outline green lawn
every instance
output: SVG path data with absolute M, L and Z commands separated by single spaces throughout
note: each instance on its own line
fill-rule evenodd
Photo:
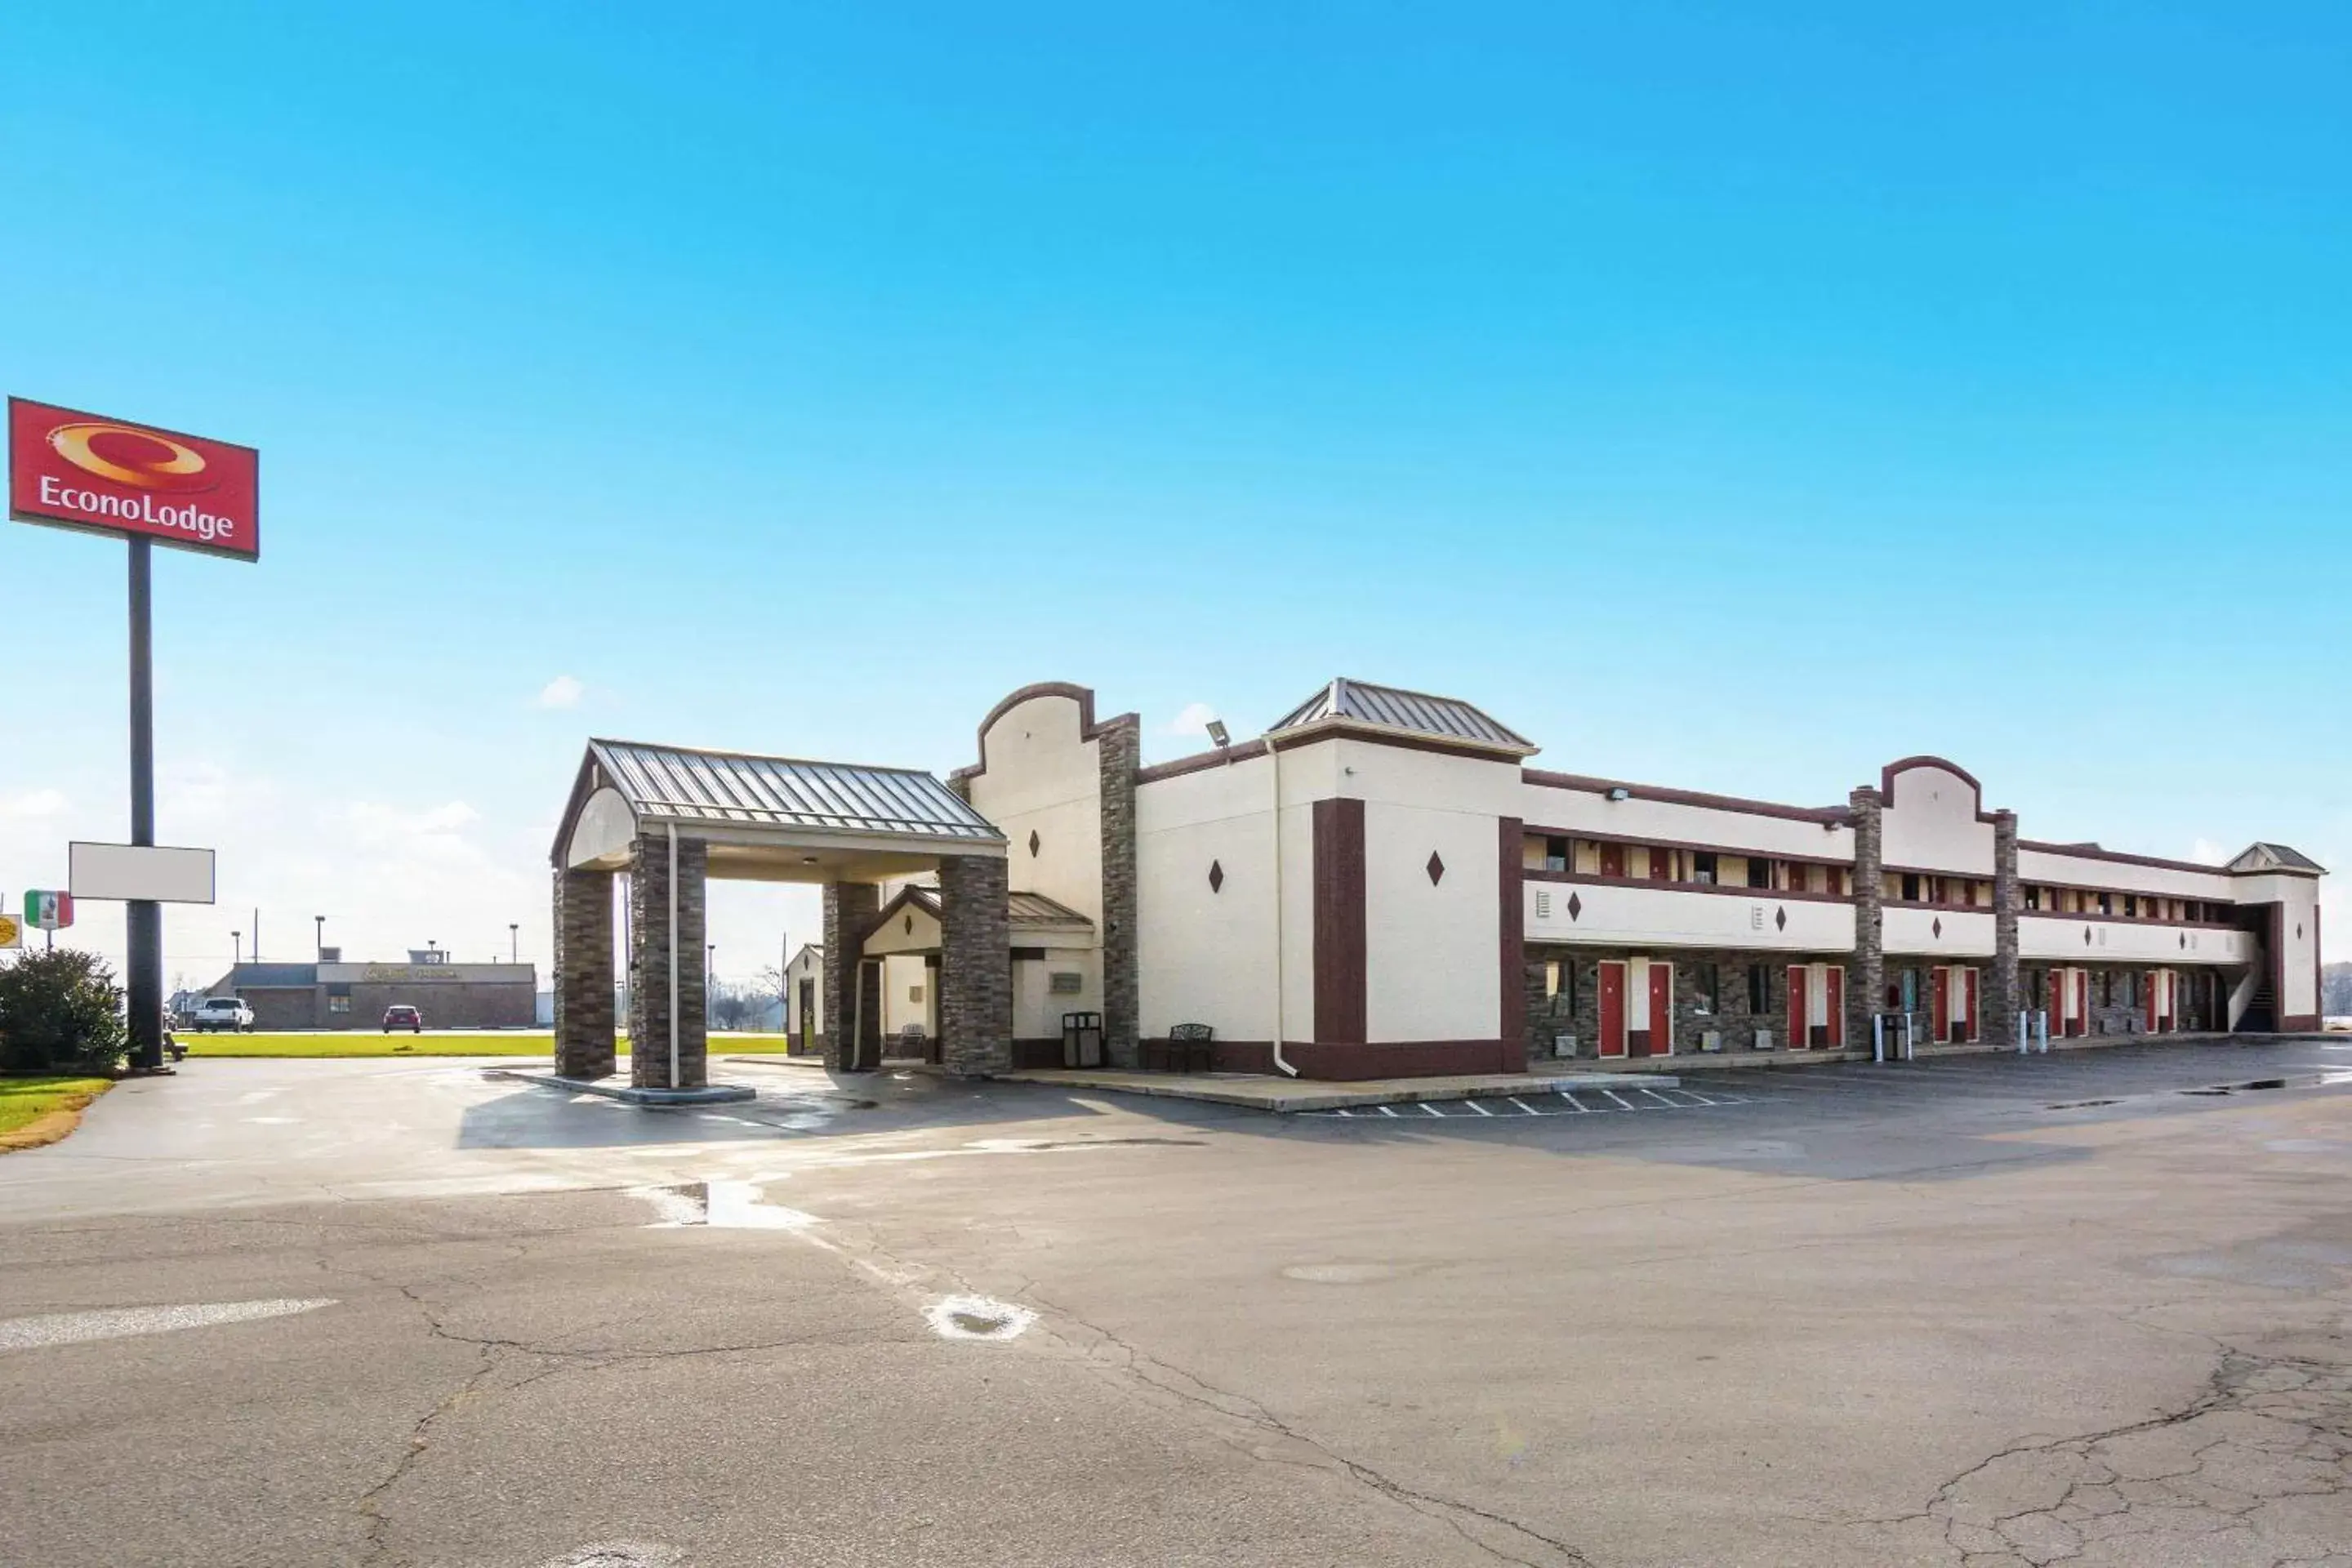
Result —
M 422 1034 L 375 1031 L 206 1034 L 175 1031 L 177 1039 L 188 1048 L 189 1058 L 339 1058 L 479 1056 L 551 1058 L 553 1047 L 551 1031 L 513 1031 L 474 1034 L 428 1031 Z M 711 1055 L 783 1053 L 787 1043 L 783 1035 L 713 1033 L 709 1038 Z M 628 1048 L 624 1035 L 620 1048 Z
M 23 1078 L 0 1078 L 0 1137 L 5 1137 L 53 1112 L 79 1110 L 111 1086 L 111 1080 L 99 1078 L 26 1077 Z

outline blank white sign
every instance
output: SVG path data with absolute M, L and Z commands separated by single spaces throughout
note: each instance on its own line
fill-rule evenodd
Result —
M 76 841 L 69 843 L 68 890 L 76 900 L 86 900 L 212 904 L 215 900 L 215 852 L 207 848 L 138 846 Z

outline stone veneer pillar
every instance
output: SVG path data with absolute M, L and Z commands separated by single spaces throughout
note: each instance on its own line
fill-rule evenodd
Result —
M 880 910 L 879 888 L 873 884 L 831 882 L 824 886 L 823 899 L 824 944 L 821 989 L 825 1046 L 825 1065 L 829 1071 L 860 1071 L 854 1037 L 859 1022 L 858 982 L 862 942 Z M 866 1021 L 878 1030 L 878 1018 Z
M 1140 764 L 1139 719 L 1125 714 L 1100 726 L 1097 734 L 1099 763 L 1104 1038 L 1107 1058 L 1116 1068 L 1139 1068 L 1139 979 L 1137 925 L 1136 775 Z
M 1995 844 L 1994 905 L 1996 926 L 1996 954 L 1986 1003 L 1986 1016 L 1978 1022 L 1981 1039 L 1990 1044 L 2013 1043 L 2017 1014 L 2021 1006 L 2020 978 L 2020 915 L 2022 896 L 2018 875 L 2019 850 L 2017 816 L 2012 810 L 1994 812 Z
M 633 843 L 631 863 L 631 952 L 629 1013 L 633 1086 L 643 1088 L 697 1088 L 707 1083 L 707 1047 L 705 913 L 708 849 L 706 841 L 681 836 L 676 841 L 677 875 L 677 1078 L 674 1084 L 670 1076 L 670 840 L 667 834 L 643 833 Z
M 961 856 L 944 858 L 940 870 L 942 927 L 939 1009 L 941 1062 L 947 1072 L 959 1077 L 980 1077 L 1011 1070 L 1013 1018 L 1007 862 L 1002 858 Z
M 1849 799 L 1855 838 L 1853 888 L 1855 912 L 1854 971 L 1847 995 L 1847 1039 L 1850 1047 L 1869 1048 L 1873 1015 L 1885 1007 L 1883 825 L 1883 803 L 1876 789 L 1863 786 L 1851 792 Z
M 556 1070 L 568 1077 L 596 1080 L 612 1075 L 616 1065 L 612 903 L 612 873 L 601 870 L 558 868 L 553 874 L 553 1019 Z

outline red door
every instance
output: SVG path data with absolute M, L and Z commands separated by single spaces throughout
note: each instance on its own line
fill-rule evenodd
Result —
M 2145 992 L 2143 1009 L 2145 1029 L 2151 1033 L 2157 1032 L 2159 1014 L 2158 997 L 2161 977 L 2159 972 L 2150 972 L 2144 977 Z
M 1649 984 L 1650 1052 L 1654 1055 L 1671 1055 L 1674 1049 L 1672 1013 L 1672 965 L 1654 962 L 1648 966 Z
M 1979 984 L 1979 972 L 1971 967 L 1961 970 L 1966 1015 L 1953 1032 L 1954 1043 L 1980 1038 Z
M 1931 1039 L 1940 1042 L 1949 1039 L 1950 1021 L 1949 968 L 1937 966 L 1931 969 Z
M 2046 987 L 2047 1027 L 2050 1034 L 2062 1037 L 2065 1035 L 2063 990 L 2065 971 L 2053 968 L 2048 974 Z
M 2087 1020 L 2089 1002 L 2088 971 L 2077 969 L 2071 972 L 2074 999 L 2074 1016 L 2069 1021 L 2068 1033 L 2073 1036 L 2087 1035 Z
M 1664 848 L 1654 847 L 1649 850 L 1649 878 L 1654 880 L 1669 880 L 1674 851 Z
M 1788 1044 L 1791 1049 L 1810 1049 L 1811 1037 L 1809 1021 L 1808 972 L 1802 965 L 1790 965 L 1786 971 L 1789 1016 Z
M 1601 1035 L 1597 1048 L 1601 1057 L 1624 1057 L 1627 1053 L 1625 983 L 1627 966 L 1622 962 L 1604 962 L 1599 964 Z
M 1841 965 L 1831 965 L 1825 970 L 1826 1045 L 1832 1049 L 1843 1048 L 1843 995 L 1844 970 Z
M 1601 874 L 1605 877 L 1621 878 L 1624 876 L 1624 848 L 1622 845 L 1604 842 L 1600 848 Z M 1622 983 L 1622 964 L 1620 972 Z

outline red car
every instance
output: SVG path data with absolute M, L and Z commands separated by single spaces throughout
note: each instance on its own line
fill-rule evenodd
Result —
M 420 1011 L 415 1005 L 396 1005 L 387 1007 L 383 1016 L 383 1030 L 387 1033 L 397 1027 L 404 1027 L 421 1035 L 423 1025 Z

